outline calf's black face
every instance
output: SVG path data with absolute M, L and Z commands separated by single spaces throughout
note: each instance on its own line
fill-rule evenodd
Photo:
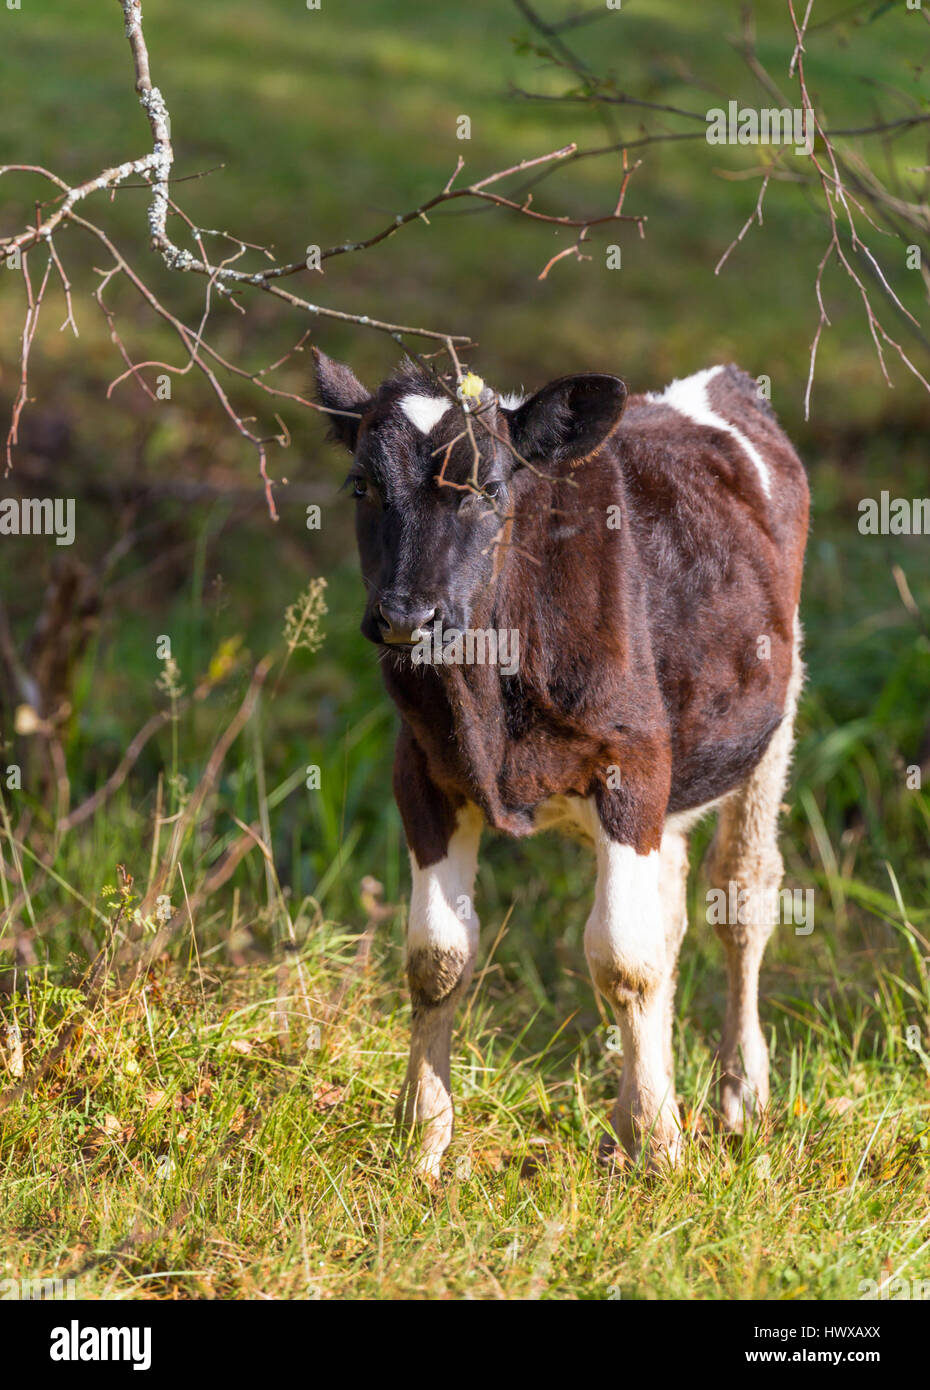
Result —
M 619 420 L 627 392 L 616 377 L 592 374 L 555 381 L 525 403 L 506 409 L 486 386 L 469 404 L 478 461 L 467 432 L 463 406 L 427 374 L 408 362 L 372 395 L 347 368 L 316 352 L 320 402 L 331 411 L 332 433 L 354 454 L 348 482 L 356 498 L 356 533 L 367 597 L 361 632 L 373 642 L 395 649 L 408 647 L 438 620 L 444 630 L 469 628 L 475 607 L 494 577 L 499 546 L 508 539 L 517 471 L 528 463 L 553 473 L 593 452 Z

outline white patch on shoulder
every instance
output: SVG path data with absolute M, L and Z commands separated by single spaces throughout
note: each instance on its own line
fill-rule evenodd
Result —
M 514 410 L 524 403 L 527 398 L 523 393 L 506 393 L 499 396 L 499 403 L 502 408 L 509 410 Z
M 451 405 L 451 401 L 445 398 L 428 396 L 414 393 L 405 395 L 399 402 L 401 410 L 421 433 L 429 434 Z
M 736 427 L 716 412 L 710 404 L 707 392 L 708 383 L 724 368 L 718 365 L 698 372 L 684 379 L 676 379 L 661 393 L 649 393 L 647 399 L 670 406 L 699 425 L 724 431 L 736 439 L 756 468 L 763 488 L 767 496 L 771 496 L 771 477 L 768 467 L 755 445 Z

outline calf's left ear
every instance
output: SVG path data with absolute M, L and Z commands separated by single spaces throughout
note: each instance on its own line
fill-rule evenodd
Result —
M 513 411 L 506 411 L 512 444 L 522 458 L 531 463 L 577 463 L 593 453 L 605 440 L 619 421 L 627 396 L 626 385 L 618 378 L 609 374 L 589 373 L 562 378 L 550 383 Z
M 317 348 L 313 348 L 315 362 L 319 402 L 330 411 L 337 412 L 329 415 L 331 437 L 354 452 L 361 416 L 371 399 L 371 395 L 347 366 L 328 357 Z

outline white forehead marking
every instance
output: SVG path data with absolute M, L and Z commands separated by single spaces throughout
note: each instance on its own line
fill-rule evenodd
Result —
M 502 407 L 509 410 L 514 410 L 524 403 L 526 399 L 525 395 L 521 393 L 506 393 L 499 396 L 499 402 Z
M 707 388 L 710 382 L 724 367 L 718 366 L 706 369 L 686 378 L 673 381 L 662 393 L 650 393 L 648 399 L 668 405 L 700 425 L 724 431 L 737 440 L 757 469 L 763 489 L 767 496 L 771 496 L 771 479 L 768 467 L 754 444 L 738 429 L 713 410 L 708 399 Z
M 401 410 L 421 433 L 429 434 L 439 420 L 451 406 L 451 401 L 445 398 L 418 394 L 408 394 L 399 401 Z

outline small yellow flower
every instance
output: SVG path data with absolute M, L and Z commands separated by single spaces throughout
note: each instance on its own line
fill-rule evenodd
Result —
M 21 704 L 16 709 L 14 717 L 14 728 L 16 733 L 21 736 L 27 736 L 35 733 L 42 727 L 42 722 L 34 709 L 29 704 Z
M 484 380 L 474 373 L 468 372 L 461 380 L 457 389 L 457 394 L 462 403 L 480 402 L 482 392 L 484 388 Z

